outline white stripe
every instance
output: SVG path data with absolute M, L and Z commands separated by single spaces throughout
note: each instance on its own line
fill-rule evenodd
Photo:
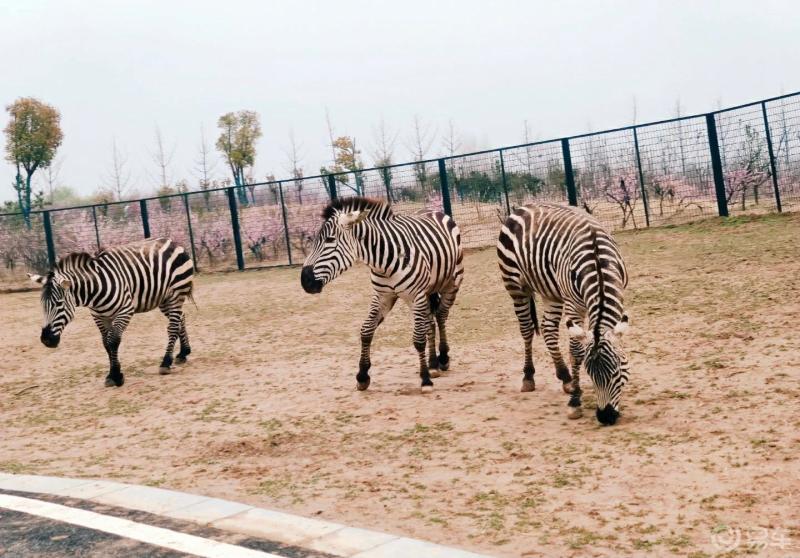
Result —
M 21 512 L 104 532 L 181 552 L 209 558 L 284 558 L 277 555 L 245 548 L 167 529 L 139 523 L 124 519 L 43 501 L 4 494 L 0 494 L 0 508 Z

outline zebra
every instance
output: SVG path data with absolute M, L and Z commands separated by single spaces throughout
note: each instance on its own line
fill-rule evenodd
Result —
M 597 400 L 596 417 L 601 424 L 612 425 L 618 420 L 621 392 L 629 377 L 629 362 L 618 340 L 628 329 L 628 317 L 623 308 L 623 293 L 627 283 L 627 271 L 617 244 L 597 220 L 576 208 L 547 203 L 539 203 L 517 208 L 509 215 L 501 229 L 497 245 L 497 255 L 504 285 L 513 302 L 525 348 L 522 392 L 535 390 L 531 344 L 534 333 L 540 333 L 533 294 L 539 294 L 543 305 L 542 336 L 555 365 L 557 378 L 563 382 L 563 390 L 570 395 L 568 418 L 578 418 L 582 415 L 579 371 L 584 359 L 587 372 L 594 386 Z M 572 364 L 571 374 L 559 350 L 559 328 L 562 317 L 566 318 Z M 588 316 L 589 334 L 583 327 Z
M 47 275 L 28 274 L 31 280 L 42 286 L 41 303 L 44 313 L 44 322 L 40 339 L 46 347 L 57 348 L 66 325 L 73 319 L 76 307 L 83 306 L 88 307 L 99 330 L 110 361 L 110 371 L 104 382 L 107 387 L 124 385 L 124 378 L 118 358 L 118 350 L 122 336 L 134 313 L 146 312 L 158 307 L 168 319 L 168 343 L 159 370 L 160 374 L 169 374 L 173 363 L 172 354 L 176 340 L 180 339 L 180 349 L 175 362 L 182 365 L 191 351 L 182 307 L 185 300 L 192 297 L 193 262 L 181 246 L 166 238 L 159 238 L 102 250 L 93 255 L 84 252 L 72 253 L 60 259 Z
M 355 259 L 365 263 L 371 268 L 371 281 L 374 292 L 367 317 L 361 328 L 361 351 L 357 376 L 357 390 L 366 390 L 370 384 L 370 347 L 375 331 L 392 309 L 399 297 L 411 307 L 414 321 L 413 344 L 419 356 L 419 372 L 423 394 L 432 391 L 433 383 L 430 379 L 449 369 L 450 357 L 445 325 L 463 278 L 463 255 L 459 228 L 451 217 L 440 212 L 424 210 L 412 215 L 395 215 L 387 202 L 363 197 L 337 198 L 325 208 L 322 215 L 324 221 L 314 241 L 301 271 L 301 285 L 307 293 L 318 293 L 329 283 L 353 265 Z M 439 334 L 439 355 L 435 348 L 437 326 Z M 429 350 L 427 363 L 425 359 L 426 340 Z

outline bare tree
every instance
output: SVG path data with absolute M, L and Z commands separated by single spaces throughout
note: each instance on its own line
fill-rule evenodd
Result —
M 390 167 L 393 163 L 393 158 L 397 140 L 399 136 L 399 131 L 393 132 L 389 129 L 383 117 L 381 119 L 377 127 L 373 129 L 373 139 L 375 147 L 372 153 L 374 166 L 379 168 L 379 172 L 389 201 L 393 201 L 393 197 L 391 188 L 392 178 L 392 170 Z
M 461 135 L 457 130 L 452 119 L 448 120 L 448 127 L 445 134 L 442 139 L 442 144 L 443 154 L 449 157 L 453 157 L 461 151 L 462 144 Z
M 201 190 L 208 190 L 214 178 L 214 174 L 217 166 L 217 160 L 212 155 L 213 151 L 207 141 L 204 130 L 204 126 L 201 124 L 201 136 L 195 163 L 194 171 L 199 181 L 199 186 Z
M 127 168 L 128 158 L 127 154 L 120 150 L 117 145 L 115 138 L 112 138 L 112 154 L 111 167 L 105 181 L 108 188 L 116 200 L 120 201 L 125 198 L 128 190 L 131 178 L 131 173 Z
M 287 158 L 287 170 L 292 176 L 298 203 L 302 205 L 302 196 L 304 172 L 302 166 L 302 153 L 303 145 L 297 143 L 293 130 L 289 130 L 289 145 L 288 149 L 284 150 Z
M 678 139 L 679 149 L 682 173 L 685 178 L 687 174 L 686 169 L 686 160 L 683 133 L 683 127 L 682 120 L 677 120 Z M 677 98 L 675 105 L 675 118 L 681 118 L 682 114 L 682 108 L 680 98 Z
M 635 95 L 633 95 L 632 98 L 632 123 L 634 126 L 637 124 L 638 110 L 638 106 L 637 99 Z
M 63 158 L 57 155 L 48 166 L 43 169 L 40 178 L 43 188 L 47 192 L 48 202 L 46 202 L 53 205 L 54 199 L 54 191 L 58 186 L 60 172 L 63 164 Z
M 156 125 L 155 132 L 155 150 L 151 156 L 158 169 L 158 173 L 157 178 L 159 190 L 166 190 L 169 186 L 171 178 L 169 169 L 173 159 L 175 150 L 175 145 L 168 152 L 165 147 L 162 134 L 158 125 Z
M 434 129 L 432 132 L 430 124 L 425 124 L 418 115 L 414 115 L 412 134 L 406 145 L 412 155 L 414 161 L 419 162 L 414 167 L 417 180 L 424 191 L 427 190 L 427 179 L 428 181 L 426 166 L 422 161 L 426 159 L 431 148 L 436 134 Z

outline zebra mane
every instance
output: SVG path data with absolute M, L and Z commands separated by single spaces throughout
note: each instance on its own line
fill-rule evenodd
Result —
M 84 268 L 95 259 L 92 255 L 85 252 L 73 252 L 61 258 L 54 267 L 54 270 L 63 271 Z
M 605 288 L 601 260 L 599 254 L 599 246 L 597 240 L 597 233 L 595 228 L 591 226 L 591 235 L 592 245 L 598 281 L 598 299 L 597 316 L 593 332 L 595 344 L 599 342 L 600 338 L 602 318 L 605 308 Z
M 376 209 L 380 211 L 371 212 L 375 215 L 379 214 L 385 217 L 392 216 L 392 209 L 386 201 L 378 199 L 359 196 L 338 198 L 330 202 L 325 208 L 322 213 L 322 218 L 326 221 L 339 212 L 345 212 L 369 209 Z

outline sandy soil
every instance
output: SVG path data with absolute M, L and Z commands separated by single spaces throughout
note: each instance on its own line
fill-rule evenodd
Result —
M 419 394 L 408 309 L 398 306 L 375 337 L 371 389 L 355 391 L 359 330 L 370 296 L 366 269 L 353 269 L 316 297 L 301 292 L 297 268 L 201 276 L 195 292 L 199 309 L 190 306 L 188 322 L 194 351 L 188 364 L 166 378 L 156 374 L 165 341 L 166 320 L 158 313 L 136 316 L 123 341 L 121 356 L 127 382 L 122 389 L 103 388 L 107 362 L 97 330 L 84 309 L 70 325 L 58 350 L 48 350 L 37 341 L 41 321 L 37 292 L 8 294 L 0 299 L 3 352 L 0 376 L 0 471 L 110 478 L 192 491 L 457 545 L 502 556 L 716 555 L 739 529 L 741 543 L 725 555 L 800 553 L 800 340 L 795 326 L 800 309 L 800 215 L 742 218 L 618 235 L 632 276 L 627 299 L 633 327 L 626 344 L 632 354 L 632 378 L 623 398 L 623 416 L 615 427 L 599 427 L 591 411 L 578 421 L 566 420 L 566 401 L 540 339 L 534 340 L 538 391 L 520 394 L 522 352 L 511 304 L 501 285 L 492 249 L 470 253 L 464 286 L 450 319 L 453 369 L 436 381 L 433 395 Z M 748 547 L 746 542 L 761 529 L 770 536 L 765 549 Z M 594 399 L 589 387 L 584 403 L 590 411 Z

